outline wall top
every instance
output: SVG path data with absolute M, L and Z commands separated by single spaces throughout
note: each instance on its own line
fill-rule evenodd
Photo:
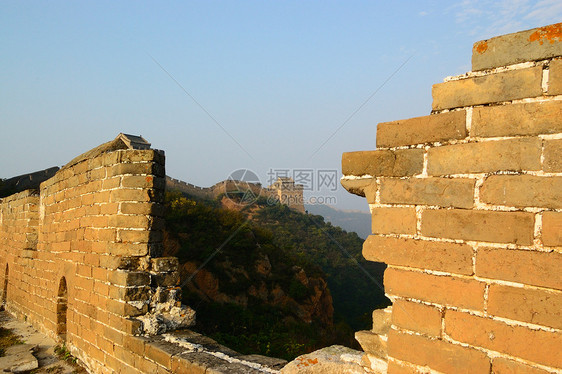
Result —
M 475 43 L 473 47 L 472 64 L 472 70 L 475 71 L 483 70 L 525 62 L 541 60 L 562 56 L 562 23 L 559 23 L 520 32 L 504 35 L 481 41 Z
M 113 140 L 100 145 L 76 157 L 60 169 L 66 169 L 84 160 L 93 158 L 101 154 L 118 150 L 136 149 L 137 150 L 146 150 L 150 149 L 151 144 L 145 140 L 142 136 L 138 136 L 121 133 Z

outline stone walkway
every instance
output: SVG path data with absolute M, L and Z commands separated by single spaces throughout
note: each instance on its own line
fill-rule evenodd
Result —
M 0 358 L 0 373 L 4 372 L 20 372 L 34 374 L 54 374 L 87 373 L 82 367 L 62 360 L 58 358 L 55 352 L 55 341 L 34 329 L 31 325 L 24 322 L 16 320 L 12 315 L 5 311 L 0 311 L 0 326 L 4 328 L 12 330 L 25 344 L 12 346 L 6 350 L 6 355 Z M 19 361 L 19 370 L 14 368 L 15 363 Z

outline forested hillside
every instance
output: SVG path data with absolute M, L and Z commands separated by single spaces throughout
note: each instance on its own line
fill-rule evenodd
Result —
M 382 284 L 383 266 L 366 262 L 361 256 L 362 241 L 355 233 L 348 233 L 323 221 L 322 217 L 295 212 L 282 205 L 268 205 L 264 199 L 247 206 L 234 204 L 232 200 L 222 196 L 212 201 L 198 199 L 175 192 L 167 193 L 166 214 L 165 253 L 180 258 L 183 301 L 197 311 L 197 330 L 242 353 L 256 353 L 289 359 L 306 352 L 332 344 L 355 345 L 353 331 L 361 329 L 369 329 L 371 310 L 386 305 L 386 299 L 376 283 Z

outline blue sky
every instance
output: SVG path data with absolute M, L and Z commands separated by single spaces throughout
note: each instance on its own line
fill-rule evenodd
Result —
M 447 76 L 470 71 L 471 45 L 478 40 L 562 21 L 562 2 L 549 0 L 535 1 L 191 1 L 180 2 L 48 1 L 0 1 L 0 177 L 8 177 L 66 163 L 75 156 L 109 140 L 121 132 L 143 135 L 156 148 L 167 151 L 167 174 L 203 186 L 213 185 L 241 167 L 255 171 L 266 185 L 268 170 L 340 170 L 341 152 L 375 149 L 376 123 L 430 114 L 432 85 Z M 316 196 L 335 195 L 338 209 L 368 209 L 365 200 L 351 196 L 340 187 L 338 192 L 312 191 Z

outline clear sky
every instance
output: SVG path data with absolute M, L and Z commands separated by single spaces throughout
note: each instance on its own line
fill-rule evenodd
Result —
M 562 21 L 562 4 L 559 0 L 459 1 L 154 1 L 0 1 L 0 177 L 5 178 L 66 163 L 79 154 L 113 138 L 120 132 L 142 135 L 156 148 L 166 150 L 168 175 L 205 187 L 224 179 L 233 171 L 245 167 L 257 173 L 263 184 L 267 184 L 269 170 L 341 170 L 341 152 L 375 149 L 376 123 L 430 114 L 432 85 L 447 76 L 470 71 L 471 45 L 478 40 Z M 314 196 L 334 195 L 337 199 L 336 208 L 368 210 L 366 200 L 350 196 L 340 185 L 337 192 L 311 191 Z

